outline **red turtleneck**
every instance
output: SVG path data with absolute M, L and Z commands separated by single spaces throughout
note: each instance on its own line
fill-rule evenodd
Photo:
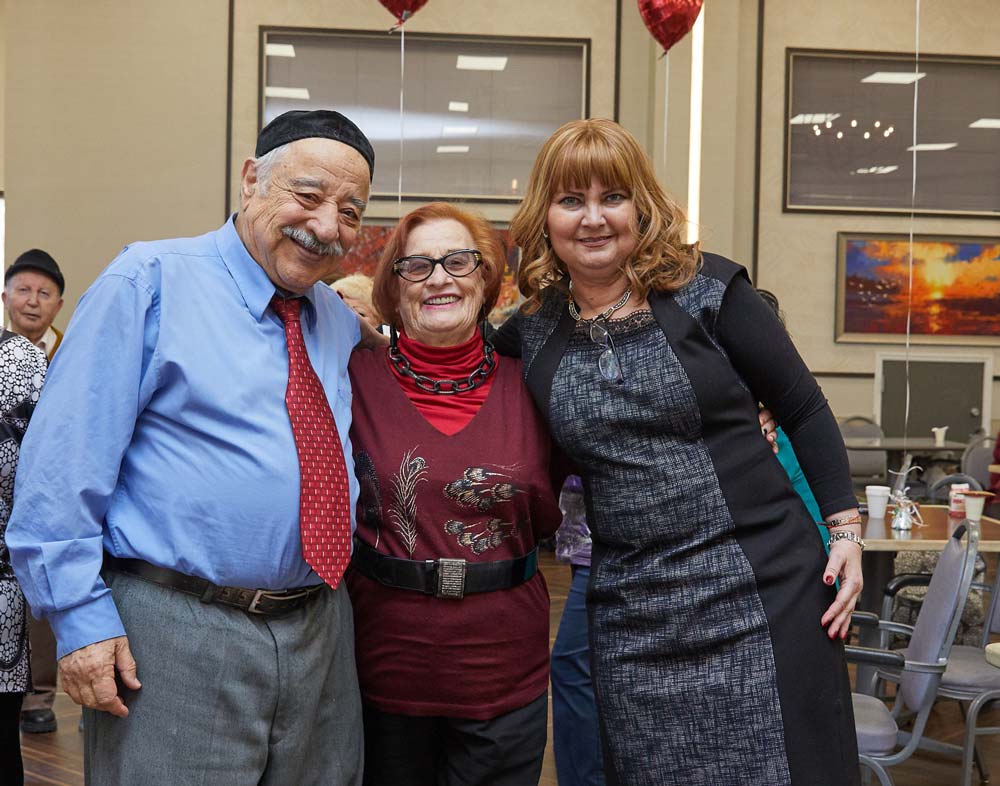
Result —
M 480 386 L 466 392 L 452 395 L 439 394 L 421 390 L 413 379 L 402 375 L 390 362 L 390 367 L 408 398 L 416 408 L 436 429 L 449 436 L 457 433 L 473 418 L 487 397 L 495 376 L 491 374 Z M 401 333 L 398 342 L 399 349 L 409 362 L 413 372 L 433 379 L 464 379 L 480 366 L 484 358 L 482 337 L 478 329 L 469 340 L 459 345 L 444 347 L 431 346 L 412 339 Z M 498 365 L 502 360 L 499 355 L 494 356 Z

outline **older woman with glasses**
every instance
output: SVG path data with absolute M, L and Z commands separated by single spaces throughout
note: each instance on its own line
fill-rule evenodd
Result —
M 523 203 L 511 223 L 511 234 L 524 253 L 518 281 L 527 305 L 497 337 L 497 347 L 523 356 L 526 380 L 557 444 L 574 462 L 582 478 L 593 549 L 588 601 L 594 684 L 609 782 L 631 786 L 778 786 L 858 783 L 858 765 L 849 683 L 842 645 L 861 586 L 861 530 L 842 440 L 826 401 L 774 314 L 754 291 L 742 266 L 684 243 L 685 216 L 658 185 L 649 159 L 626 129 L 606 119 L 567 123 L 548 140 L 536 159 Z M 768 404 L 789 435 L 832 533 L 829 559 L 811 517 L 758 428 L 757 402 Z
M 553 533 L 561 520 L 550 475 L 550 440 L 522 381 L 520 361 L 498 357 L 483 336 L 485 317 L 498 298 L 505 259 L 500 239 L 485 220 L 440 202 L 405 215 L 389 241 L 375 277 L 374 304 L 393 332 L 390 347 L 356 352 L 349 367 L 354 394 L 351 436 L 360 486 L 357 536 L 349 584 L 355 615 L 357 663 L 364 704 L 366 757 L 365 785 L 523 786 L 538 782 L 546 740 L 549 626 L 549 594 L 537 566 L 536 541 Z

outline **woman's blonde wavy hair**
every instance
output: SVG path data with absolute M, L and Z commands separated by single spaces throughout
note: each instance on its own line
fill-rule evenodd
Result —
M 522 258 L 518 274 L 518 286 L 525 300 L 521 310 L 530 314 L 540 306 L 540 292 L 550 285 L 565 287 L 566 266 L 555 254 L 544 233 L 549 208 L 555 194 L 564 188 L 587 189 L 594 177 L 607 188 L 622 188 L 631 196 L 636 208 L 634 231 L 637 242 L 635 252 L 621 264 L 634 294 L 644 298 L 650 290 L 676 291 L 691 281 L 700 266 L 699 244 L 687 245 L 682 240 L 686 222 L 685 213 L 666 193 L 656 179 L 651 162 L 635 138 L 619 124 L 605 119 L 573 120 L 559 128 L 544 144 L 534 163 L 525 197 L 510 224 L 510 237 L 521 248 Z

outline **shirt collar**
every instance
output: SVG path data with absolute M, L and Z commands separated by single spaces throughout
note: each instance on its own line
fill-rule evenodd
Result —
M 247 308 L 257 321 L 261 320 L 272 298 L 278 291 L 263 269 L 249 253 L 235 229 L 235 212 L 216 233 L 216 244 L 221 257 L 238 288 Z M 319 281 L 303 295 L 303 299 L 312 306 L 301 309 L 303 317 L 311 323 L 316 319 L 316 287 L 326 285 Z

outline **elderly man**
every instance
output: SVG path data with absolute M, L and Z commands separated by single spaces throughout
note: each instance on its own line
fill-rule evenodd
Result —
M 62 333 L 51 324 L 62 307 L 65 280 L 57 262 L 51 255 L 40 249 L 32 249 L 21 254 L 5 272 L 2 300 L 7 313 L 9 330 L 27 338 L 51 360 L 62 339 Z M 48 622 L 31 616 L 29 620 L 29 638 L 31 642 L 31 669 L 34 691 L 25 696 L 20 721 L 21 731 L 29 733 L 55 732 L 57 728 L 57 720 L 53 710 L 57 675 L 55 640 Z
M 25 337 L 46 354 L 47 358 L 51 360 L 62 339 L 62 333 L 52 326 L 52 322 L 63 306 L 64 278 L 59 266 L 51 255 L 41 249 L 32 249 L 21 254 L 5 272 L 2 300 L 7 313 L 9 330 Z
M 330 276 L 358 233 L 373 173 L 374 156 L 370 143 L 353 123 L 335 111 L 287 112 L 260 131 L 256 154 L 243 165 L 240 212 L 218 230 L 201 237 L 132 244 L 108 267 L 80 301 L 24 446 L 8 540 L 15 569 L 33 609 L 47 616 L 57 637 L 61 681 L 72 698 L 85 706 L 87 782 L 97 784 L 319 785 L 360 783 L 362 740 L 350 601 L 340 580 L 349 557 L 356 484 L 348 437 L 351 397 L 347 360 L 360 335 L 357 317 L 321 279 Z

